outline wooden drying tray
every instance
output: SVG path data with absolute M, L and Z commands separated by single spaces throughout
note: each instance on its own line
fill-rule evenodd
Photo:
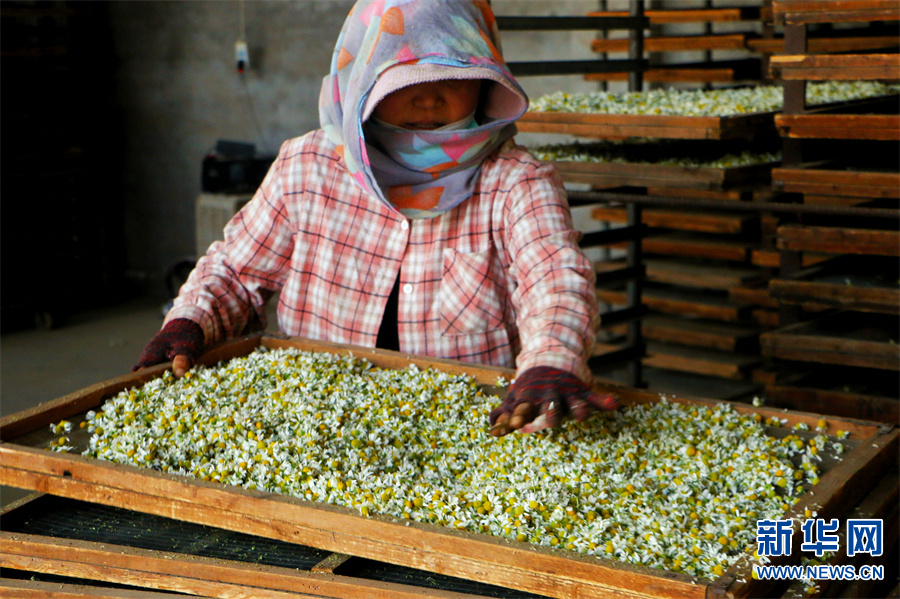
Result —
M 863 34 L 858 36 L 852 36 L 845 35 L 829 37 L 809 37 L 807 43 L 807 49 L 809 53 L 816 54 L 875 51 L 883 50 L 895 47 L 897 43 L 897 36 L 876 36 Z M 747 48 L 754 52 L 767 55 L 785 54 L 785 41 L 783 37 L 772 37 L 747 38 Z
M 763 359 L 758 355 L 749 355 L 694 348 L 676 344 L 658 343 L 648 343 L 647 348 L 647 355 L 642 361 L 643 366 L 732 380 L 749 380 L 749 371 L 761 363 Z
M 774 168 L 771 175 L 773 188 L 783 192 L 809 194 L 820 196 L 836 196 L 858 198 L 883 198 L 900 199 L 900 173 L 895 172 L 853 169 L 837 161 L 829 161 L 800 164 L 795 166 Z
M 865 140 L 900 141 L 900 119 L 897 114 L 897 104 L 900 97 L 896 93 L 883 96 L 865 98 L 837 103 L 807 106 L 803 112 L 777 114 L 774 119 L 777 129 L 782 137 L 801 139 L 842 139 Z
M 651 25 L 664 24 L 703 22 L 728 22 L 755 21 L 760 18 L 760 7 L 722 7 L 720 8 L 688 9 L 654 10 L 650 9 L 644 11 L 644 16 L 649 19 Z M 625 11 L 596 11 L 588 13 L 588 16 L 607 17 L 624 17 L 630 14 Z
M 333 553 L 310 569 L 261 565 L 253 561 L 210 558 L 190 553 L 134 548 L 128 545 L 59 538 L 37 533 L 2 532 L 4 554 L 0 559 L 5 576 L 0 581 L 0 595 L 30 597 L 129 597 L 135 599 L 161 599 L 171 596 L 157 590 L 227 598 L 242 597 L 285 599 L 297 597 L 343 597 L 355 599 L 420 599 L 425 596 L 441 599 L 485 599 L 472 585 L 463 584 L 464 592 L 444 590 L 446 578 L 429 575 L 428 587 L 417 586 L 415 574 L 405 570 L 402 582 L 379 582 L 357 576 L 356 558 Z M 896 547 L 898 475 L 889 471 L 854 508 L 845 510 L 845 516 L 855 518 L 883 518 L 887 552 Z M 40 494 L 4 508 L 1 520 L 5 527 L 10 520 L 31 517 L 37 509 L 55 510 L 52 519 L 69 517 L 68 500 Z M 839 598 L 885 595 L 872 586 L 860 588 L 857 581 L 848 587 L 822 580 L 820 587 L 827 587 L 829 596 Z M 202 546 L 218 540 L 223 533 L 204 528 Z M 766 596 L 797 597 L 795 585 Z M 125 512 L 129 517 L 129 525 L 145 524 L 141 515 Z M 44 582 L 42 575 L 65 576 L 69 582 Z M 871 564 L 871 558 L 864 553 L 856 558 L 854 565 Z M 129 585 L 130 589 L 110 589 L 109 585 Z M 496 587 L 488 587 L 488 596 L 496 596 Z M 840 565 L 845 561 L 836 556 L 830 563 Z M 122 510 L 116 510 L 112 517 L 121 518 Z M 43 520 L 38 513 L 33 520 Z
M 86 591 L 97 582 L 155 591 L 184 593 L 206 597 L 290 599 L 300 597 L 321 599 L 327 597 L 399 599 L 488 599 L 504 589 L 344 555 L 147 514 L 42 494 L 33 494 L 0 510 L 1 540 L 4 555 L 0 559 L 4 572 L 0 590 L 13 580 L 12 570 L 18 570 L 18 583 L 30 578 L 42 583 L 42 576 L 30 577 L 34 573 L 75 578 L 82 594 L 72 594 L 72 598 L 107 597 Z M 172 595 L 123 595 L 121 590 L 113 596 L 137 599 L 166 599 Z M 55 588 L 55 593 L 75 589 Z
M 759 225 L 759 216 L 755 213 L 736 213 L 721 211 L 705 211 L 701 209 L 692 209 L 666 208 L 644 208 L 641 213 L 642 223 L 648 226 L 683 231 L 723 234 L 737 234 L 757 229 Z M 597 221 L 621 223 L 627 222 L 627 210 L 623 207 L 616 207 L 598 206 L 592 210 L 592 217 Z
M 642 239 L 641 246 L 644 254 L 658 254 L 663 255 L 722 260 L 737 262 L 745 262 L 756 244 L 752 242 L 703 237 L 681 232 L 650 233 Z
M 715 168 L 711 167 L 689 167 L 646 163 L 603 163 L 568 161 L 553 161 L 565 181 L 589 184 L 597 188 L 608 188 L 625 186 L 644 187 L 654 186 L 706 190 L 722 190 L 748 184 L 769 181 L 771 170 L 778 163 L 769 163 L 732 167 Z
M 860 312 L 841 312 L 836 314 L 830 314 L 810 321 L 798 323 L 761 335 L 760 341 L 763 355 L 789 360 L 896 371 L 900 369 L 900 346 L 897 342 L 898 322 L 897 317 Z
M 699 289 L 726 290 L 764 282 L 768 278 L 760 269 L 746 266 L 736 266 L 720 263 L 709 263 L 697 262 L 675 258 L 656 257 L 648 258 L 643 261 L 646 268 L 646 276 L 648 280 L 660 283 Z
M 886 371 L 840 369 L 831 365 L 817 368 L 792 368 L 789 374 L 766 383 L 765 392 L 768 405 L 791 410 L 809 411 L 849 418 L 857 418 L 894 424 L 900 422 L 900 399 L 896 373 Z
M 764 283 L 769 278 L 757 268 L 725 264 L 718 262 L 711 263 L 666 257 L 648 257 L 643 260 L 647 281 L 697 289 L 728 290 L 732 288 Z M 597 273 L 612 272 L 626 267 L 624 259 L 600 260 L 593 265 Z
M 682 288 L 660 288 L 648 286 L 642 290 L 641 300 L 644 305 L 655 312 L 707 319 L 725 322 L 744 322 L 750 315 L 752 305 L 733 302 L 723 294 L 709 294 Z M 624 290 L 597 288 L 596 293 L 598 300 L 616 306 L 627 305 L 628 297 Z
M 776 79 L 821 81 L 834 80 L 900 80 L 900 54 L 864 54 L 862 55 L 780 55 L 772 56 L 769 63 L 772 77 Z
M 803 305 L 824 306 L 849 310 L 890 314 L 900 314 L 900 286 L 897 282 L 897 261 L 893 259 L 877 260 L 871 256 L 866 256 L 861 259 L 839 261 L 810 269 L 797 278 L 787 279 L 772 279 L 769 283 L 770 294 L 782 302 Z
M 796 224 L 778 226 L 776 233 L 777 247 L 782 250 L 822 252 L 841 254 L 855 254 L 889 256 L 900 256 L 900 231 L 887 229 L 846 228 L 834 226 L 807 226 Z
M 694 82 L 709 82 L 730 83 L 749 80 L 758 81 L 762 76 L 762 62 L 758 57 L 745 59 L 669 64 L 656 66 L 643 71 L 642 75 L 644 82 Z M 609 73 L 590 73 L 583 76 L 586 81 L 626 81 L 629 74 L 622 72 L 611 72 Z
M 726 352 L 735 352 L 758 349 L 758 338 L 761 331 L 759 327 L 735 323 L 726 323 L 656 314 L 652 314 L 641 319 L 641 329 L 643 337 L 649 340 L 693 346 Z
M 722 139 L 751 138 L 768 130 L 774 130 L 774 112 L 727 116 L 684 116 L 605 114 L 568 112 L 528 111 L 516 123 L 521 132 L 563 134 L 593 138 L 625 139 L 631 137 L 640 137 L 664 139 Z
M 107 397 L 161 375 L 169 365 L 162 365 L 107 381 L 0 420 L 0 484 L 143 512 L 434 572 L 555 597 L 742 597 L 759 594 L 769 583 L 752 580 L 748 559 L 743 559 L 714 581 L 495 538 L 382 516 L 364 517 L 349 509 L 215 483 L 43 449 L 49 440 L 49 425 L 65 418 L 78 422 L 87 410 L 98 408 Z M 872 423 L 847 420 L 833 425 L 849 432 L 856 446 L 822 477 L 820 483 L 794 506 L 786 518 L 814 508 L 823 519 L 842 514 L 848 505 L 855 505 L 884 473 L 897 453 L 898 430 L 888 431 Z M 249 353 L 258 345 L 355 354 L 383 367 L 402 368 L 411 364 L 471 375 L 488 386 L 501 374 L 512 377 L 512 371 L 441 360 L 423 359 L 397 353 L 258 334 L 227 343 L 205 354 L 200 362 L 210 364 Z M 737 411 L 786 419 L 789 427 L 803 422 L 813 429 L 819 416 L 735 405 Z M 658 395 L 623 387 L 614 388 L 626 404 L 656 402 Z M 698 399 L 672 399 L 679 402 L 703 405 L 716 403 Z
M 694 35 L 686 36 L 666 36 L 644 37 L 644 52 L 673 52 L 727 50 L 744 50 L 746 46 L 746 34 L 740 33 L 730 33 L 728 34 Z M 616 53 L 627 53 L 629 49 L 630 39 L 626 38 L 605 38 L 592 40 L 590 47 L 593 52 Z
M 900 13 L 897 9 L 896 0 L 774 0 L 772 4 L 773 19 L 780 24 L 797 25 L 815 23 L 894 21 L 900 19 Z

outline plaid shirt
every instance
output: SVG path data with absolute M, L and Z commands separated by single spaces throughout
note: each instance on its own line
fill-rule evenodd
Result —
M 450 212 L 431 219 L 408 220 L 362 191 L 348 173 L 321 129 L 286 142 L 255 197 L 227 224 L 224 241 L 213 243 L 186 283 L 166 319 L 189 318 L 202 325 L 208 345 L 265 325 L 264 302 L 280 290 L 277 312 L 280 330 L 288 335 L 369 347 L 374 347 L 386 302 L 399 273 L 400 281 L 398 328 L 401 352 L 506 367 L 556 366 L 590 381 L 586 360 L 596 334 L 597 314 L 592 265 L 576 245 L 580 234 L 574 230 L 559 175 L 510 141 L 483 163 L 474 195 Z

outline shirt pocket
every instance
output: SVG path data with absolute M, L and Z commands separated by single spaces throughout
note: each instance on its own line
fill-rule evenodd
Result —
M 505 305 L 500 267 L 494 259 L 492 250 L 470 253 L 462 253 L 450 248 L 445 248 L 443 252 L 443 271 L 439 293 L 440 327 L 443 335 L 462 335 L 482 333 L 495 330 L 504 326 Z

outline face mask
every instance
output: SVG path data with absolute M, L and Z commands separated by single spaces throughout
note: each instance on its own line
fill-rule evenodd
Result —
M 475 110 L 473 112 L 461 119 L 430 131 L 456 131 L 470 129 L 479 126 L 475 119 Z M 407 132 L 415 130 L 406 129 L 386 123 L 373 116 L 369 120 L 379 126 L 389 130 Z

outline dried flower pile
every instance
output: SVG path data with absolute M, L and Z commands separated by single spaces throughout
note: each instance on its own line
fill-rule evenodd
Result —
M 539 97 L 531 102 L 529 110 L 543 112 L 564 112 L 643 115 L 694 116 L 724 116 L 777 111 L 781 109 L 783 102 L 783 88 L 776 84 L 750 87 L 704 90 L 659 89 L 642 92 L 600 92 L 576 94 L 559 91 Z M 828 81 L 810 83 L 807 87 L 807 104 L 812 105 L 832 103 L 893 94 L 897 94 L 897 86 L 873 81 Z
M 180 380 L 167 375 L 109 399 L 97 413 L 89 412 L 85 425 L 93 432 L 86 456 L 346 506 L 366 515 L 383 514 L 618 559 L 705 577 L 716 577 L 754 543 L 757 518 L 778 518 L 819 475 L 819 453 L 829 441 L 821 433 L 806 442 L 794 433 L 780 440 L 766 434 L 762 418 L 740 414 L 725 403 L 709 409 L 666 402 L 632 407 L 543 433 L 492 438 L 487 432 L 487 414 L 498 398 L 483 393 L 471 378 L 412 367 L 403 371 L 378 369 L 358 358 L 280 349 L 254 352 L 215 367 L 196 367 Z M 64 434 L 69 423 L 59 423 L 54 430 Z

